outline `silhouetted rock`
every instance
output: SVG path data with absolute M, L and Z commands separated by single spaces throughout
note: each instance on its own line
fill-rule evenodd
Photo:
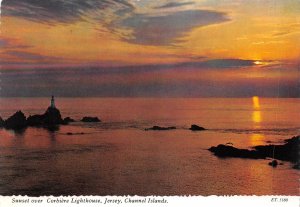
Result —
M 266 157 L 270 157 L 276 159 L 285 161 L 298 162 L 299 158 L 299 141 L 300 137 L 299 135 L 283 141 L 286 143 L 282 145 L 267 145 L 257 146 L 253 148 L 260 153 L 265 155 Z M 274 158 L 273 155 L 273 149 L 274 151 Z
M 83 122 L 100 122 L 100 119 L 97 117 L 84 117 L 80 120 Z
M 75 120 L 69 117 L 67 117 L 62 120 L 66 123 L 72 122 L 75 122 Z
M 193 125 L 195 124 L 191 125 L 191 127 L 189 129 L 193 131 L 199 131 L 206 130 L 206 129 L 197 125 Z
M 262 155 L 261 155 L 256 151 L 255 150 L 239 149 L 232 146 L 230 146 L 221 144 L 216 147 L 213 147 L 209 148 L 209 151 L 213 152 L 214 154 L 215 155 L 219 157 L 233 157 L 246 158 L 259 159 L 263 159 L 267 157 Z
M 0 128 L 4 127 L 4 121 L 0 116 Z
M 277 160 L 273 160 L 267 164 L 269 164 L 269 165 L 273 167 L 277 167 L 278 163 Z
M 44 120 L 44 124 L 49 125 L 56 125 L 63 124 L 63 120 L 62 120 L 60 112 L 57 108 L 49 107 L 48 108 L 44 115 L 45 119 Z
M 293 168 L 294 169 L 300 170 L 300 163 L 298 163 L 294 165 Z
M 80 132 L 74 133 L 72 132 L 67 132 L 66 135 L 84 135 L 86 133 Z
M 148 130 L 173 130 L 177 128 L 173 126 L 171 127 L 166 127 L 154 126 L 150 128 L 148 128 L 144 129 L 147 131 Z
M 27 122 L 28 126 L 40 126 L 44 124 L 45 116 L 43 115 L 32 115 L 27 118 Z
M 56 108 L 48 107 L 48 108 L 44 114 L 40 115 L 34 115 L 30 116 L 27 118 L 27 122 L 28 126 L 39 126 L 46 127 L 50 126 L 63 124 L 63 121 L 61 117 L 60 111 Z
M 27 126 L 26 118 L 23 112 L 19 111 L 18 111 L 6 120 L 4 122 L 4 127 L 8 129 L 14 129 L 16 130 L 24 128 Z
M 222 157 L 236 157 L 243 158 L 260 159 L 264 159 L 268 157 L 279 160 L 288 161 L 299 164 L 299 141 L 300 135 L 290 138 L 292 139 L 287 139 L 283 145 L 266 145 L 256 146 L 255 145 L 254 150 L 243 149 L 239 149 L 231 146 L 225 145 L 219 145 L 216 147 L 212 147 L 208 149 L 209 151 L 213 152 L 215 156 Z

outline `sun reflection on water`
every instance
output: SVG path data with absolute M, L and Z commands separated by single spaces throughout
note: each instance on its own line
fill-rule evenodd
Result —
M 262 118 L 261 113 L 260 111 L 253 111 L 252 114 L 252 120 L 254 123 L 258 123 L 262 122 Z
M 262 134 L 252 134 L 250 138 L 251 145 L 255 146 L 260 145 L 266 144 L 265 143 L 265 136 Z
M 254 123 L 258 123 L 262 122 L 262 117 L 260 109 L 259 97 L 258 96 L 254 96 L 252 97 L 253 105 L 252 120 Z
M 260 108 L 259 97 L 258 96 L 254 96 L 252 97 L 253 105 L 254 110 L 255 109 L 259 109 Z
M 260 103 L 259 98 L 258 96 L 253 96 L 252 99 L 253 104 L 252 119 L 252 123 L 253 121 L 254 128 L 260 128 L 261 126 L 262 119 L 262 115 Z M 264 144 L 265 137 L 263 134 L 259 134 L 255 133 L 250 136 L 250 141 L 253 146 L 260 145 Z

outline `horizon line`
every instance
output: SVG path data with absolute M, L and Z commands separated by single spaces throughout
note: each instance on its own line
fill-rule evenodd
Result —
M 177 99 L 184 98 L 192 99 L 197 98 L 251 98 L 255 97 L 264 98 L 282 98 L 286 99 L 289 98 L 293 99 L 296 98 L 300 98 L 300 96 L 261 96 L 257 95 L 249 96 L 185 96 L 187 97 L 181 96 L 66 96 L 54 95 L 54 97 L 59 98 L 146 98 L 144 99 L 151 98 L 155 98 L 159 99 L 168 98 L 175 98 L 173 99 L 179 98 Z M 0 96 L 0 100 L 2 98 L 48 98 L 50 97 L 50 99 L 52 95 L 47 96 Z

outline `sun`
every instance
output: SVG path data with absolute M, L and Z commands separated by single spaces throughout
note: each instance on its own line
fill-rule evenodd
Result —
M 261 61 L 254 61 L 254 64 L 259 65 L 263 64 L 262 63 Z

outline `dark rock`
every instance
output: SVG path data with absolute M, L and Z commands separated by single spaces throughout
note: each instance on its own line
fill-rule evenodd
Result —
M 298 163 L 294 165 L 293 168 L 294 169 L 300 170 L 300 163 Z
M 69 117 L 67 117 L 63 119 L 63 121 L 68 123 L 71 122 L 75 122 L 75 120 Z
M 80 132 L 74 132 L 76 133 L 71 132 L 67 132 L 66 135 L 84 135 L 86 133 Z
M 4 127 L 8 129 L 14 129 L 16 130 L 24 128 L 27 126 L 26 118 L 23 112 L 19 111 L 18 111 L 6 120 L 4 122 Z
M 271 158 L 280 160 L 285 161 L 298 162 L 299 158 L 299 140 L 300 136 L 296 136 L 289 139 L 284 140 L 285 144 L 281 145 L 267 145 L 257 146 L 253 148 L 260 153 L 265 155 L 267 157 L 271 157 Z M 274 154 L 274 158 L 273 155 L 273 153 Z
M 189 129 L 193 131 L 199 131 L 206 130 L 206 129 L 197 125 L 193 125 L 195 124 L 191 125 L 191 127 Z
M 61 117 L 60 111 L 56 108 L 50 107 L 49 106 L 47 110 L 44 114 L 44 124 L 49 125 L 58 125 L 63 123 L 63 121 Z
M 285 143 L 282 145 L 266 145 L 258 146 L 254 147 L 254 150 L 243 149 L 239 149 L 231 146 L 225 145 L 219 145 L 216 147 L 212 147 L 208 149 L 209 151 L 213 152 L 215 156 L 222 157 L 238 157 L 243 158 L 260 159 L 264 159 L 268 157 L 279 160 L 285 161 L 289 161 L 294 163 L 298 163 L 299 155 L 299 140 L 300 136 L 296 136 L 289 139 L 285 140 Z
M 4 127 L 4 121 L 0 116 L 0 128 Z
M 273 160 L 267 164 L 269 164 L 269 165 L 273 167 L 277 167 L 278 163 L 277 160 Z
M 144 129 L 147 131 L 148 130 L 173 130 L 177 128 L 173 126 L 171 127 L 166 127 L 154 126 L 150 128 L 148 128 Z
M 83 122 L 100 122 L 100 119 L 97 117 L 84 117 L 80 120 Z
M 60 111 L 56 108 L 54 108 L 48 107 L 48 108 L 44 114 L 40 115 L 34 115 L 30 116 L 27 118 L 27 122 L 28 126 L 40 126 L 45 127 L 57 125 L 63 124 L 63 121 L 61 117 Z
M 230 146 L 221 144 L 216 147 L 212 147 L 208 149 L 210 151 L 214 153 L 214 155 L 215 155 L 219 157 L 233 157 L 246 158 L 259 159 L 263 159 L 267 157 L 262 155 L 261 155 L 256 151 L 254 150 L 240 149 Z
M 44 115 L 31 115 L 33 116 L 29 116 L 27 119 L 27 122 L 28 126 L 39 126 L 44 124 L 44 119 L 45 119 Z

